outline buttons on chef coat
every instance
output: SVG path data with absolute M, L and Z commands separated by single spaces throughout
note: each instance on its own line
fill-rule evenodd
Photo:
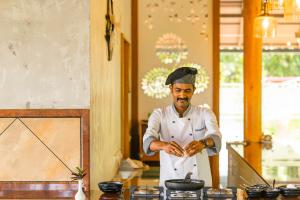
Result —
M 175 123 L 175 121 L 172 121 L 172 123 Z
M 194 164 L 195 167 L 198 165 Z
M 171 136 L 171 138 L 174 138 L 174 136 Z
M 191 133 L 188 135 L 192 136 L 194 134 Z
M 190 118 L 187 119 L 190 120 Z
M 174 168 L 175 172 L 177 169 L 178 168 Z

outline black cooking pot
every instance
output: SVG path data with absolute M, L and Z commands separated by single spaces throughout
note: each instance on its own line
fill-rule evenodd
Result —
M 174 179 L 166 180 L 165 183 L 166 188 L 170 190 L 191 191 L 198 190 L 199 190 L 203 188 L 205 183 L 203 180 L 193 179 L 190 178 L 192 173 L 190 172 L 186 175 L 185 179 Z
M 119 193 L 121 191 L 123 184 L 122 182 L 112 181 L 105 181 L 107 182 L 102 182 L 98 183 L 98 186 L 101 191 L 105 193 Z

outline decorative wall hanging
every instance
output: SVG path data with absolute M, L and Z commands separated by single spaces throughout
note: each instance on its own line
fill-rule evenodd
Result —
M 108 61 L 111 61 L 112 57 L 113 49 L 113 41 L 114 25 L 113 1 L 111 0 L 107 0 L 107 12 L 105 16 L 106 21 L 105 34 L 105 38 L 107 45 L 107 51 Z
M 192 23 L 193 24 L 197 23 L 200 19 L 200 16 L 197 14 L 196 14 L 194 9 L 192 9 L 191 8 L 190 13 L 186 18 L 186 20 Z
M 165 34 L 159 38 L 158 39 L 155 46 L 156 52 L 156 54 L 162 63 L 166 64 L 179 63 L 182 59 L 186 59 L 188 54 L 188 50 L 186 46 L 180 37 L 172 33 L 168 33 L 166 34 Z
M 145 6 L 146 14 L 144 20 L 144 24 L 148 26 L 149 29 L 153 29 L 156 21 L 162 21 L 165 17 L 169 22 L 174 23 L 189 23 L 193 25 L 200 24 L 201 28 L 201 36 L 207 37 L 208 12 L 208 0 L 190 0 L 186 1 L 166 0 L 143 0 L 147 3 L 141 3 Z
M 142 88 L 145 94 L 153 98 L 160 99 L 165 97 L 169 95 L 169 87 L 165 85 L 165 80 L 166 82 L 167 77 L 171 72 L 173 70 L 166 68 L 154 68 L 146 74 L 142 80 Z

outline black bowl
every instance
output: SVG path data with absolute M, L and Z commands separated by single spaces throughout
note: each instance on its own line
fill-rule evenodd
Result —
M 98 183 L 98 186 L 101 191 L 105 193 L 117 193 L 121 192 L 123 184 L 123 183 L 115 181 L 105 181 L 107 182 L 102 182 Z
M 295 188 L 289 188 L 285 185 L 277 187 L 280 189 L 280 193 L 284 196 L 287 197 L 291 197 L 300 196 L 300 187 L 296 186 Z
M 264 198 L 265 197 L 268 198 L 273 199 L 278 197 L 280 193 L 280 189 L 276 188 L 268 188 L 264 190 L 263 190 L 262 194 Z
M 246 192 L 248 197 L 251 198 L 260 198 L 262 195 L 262 189 L 258 188 L 246 188 Z

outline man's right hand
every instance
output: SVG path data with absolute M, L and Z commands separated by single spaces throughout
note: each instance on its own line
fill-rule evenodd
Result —
M 172 141 L 173 142 L 163 142 L 165 143 L 162 149 L 163 150 L 167 153 L 173 155 L 180 157 L 182 157 L 184 155 L 184 151 L 176 142 Z
M 176 142 L 172 141 L 173 142 L 168 142 L 156 140 L 155 140 L 151 142 L 150 147 L 149 147 L 151 151 L 158 151 L 162 150 L 169 154 L 174 155 L 180 157 L 182 157 L 184 155 L 184 151 Z

